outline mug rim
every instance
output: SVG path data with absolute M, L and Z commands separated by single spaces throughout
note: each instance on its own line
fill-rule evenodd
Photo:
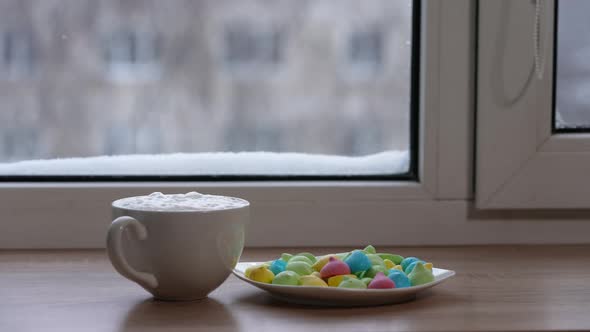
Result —
M 125 199 L 137 197 L 143 197 L 147 195 L 140 195 L 138 196 L 129 196 L 120 198 L 112 202 L 111 205 L 112 208 L 127 211 L 132 211 L 146 213 L 161 213 L 165 214 L 172 213 L 176 214 L 179 213 L 183 213 L 187 214 L 194 213 L 204 213 L 202 214 L 216 213 L 234 211 L 250 207 L 250 203 L 248 200 L 238 197 L 222 195 L 214 195 L 217 196 L 221 196 L 240 200 L 246 203 L 241 206 L 212 210 L 166 210 L 146 209 L 127 207 L 123 207 L 116 204 Z

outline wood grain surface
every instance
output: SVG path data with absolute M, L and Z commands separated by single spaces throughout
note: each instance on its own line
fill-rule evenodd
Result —
M 111 266 L 104 251 L 0 251 L 0 331 L 261 331 L 285 332 L 290 331 L 439 331 L 590 330 L 590 246 L 491 246 L 483 247 L 405 248 L 386 250 L 404 255 L 413 255 L 434 262 L 436 266 L 456 270 L 457 276 L 418 297 L 415 301 L 397 305 L 362 308 L 330 308 L 308 307 L 283 303 L 232 276 L 205 301 L 180 303 L 155 301 L 140 287 L 118 275 Z M 317 254 L 342 251 L 343 248 L 324 248 L 278 249 L 247 249 L 241 260 L 248 261 L 269 260 L 284 252 L 310 251 Z

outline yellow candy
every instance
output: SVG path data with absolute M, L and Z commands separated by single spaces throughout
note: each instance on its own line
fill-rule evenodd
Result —
M 317 260 L 312 266 L 313 269 L 318 272 L 327 264 L 331 255 L 326 255 Z
M 303 286 L 322 287 L 328 287 L 328 285 L 322 279 L 312 275 L 307 275 L 309 276 L 301 276 L 300 280 L 300 284 Z
M 430 270 L 431 272 L 433 268 L 433 264 L 431 263 L 426 263 L 425 262 L 424 267 Z
M 274 276 L 273 272 L 268 269 L 267 267 L 263 266 L 259 266 L 253 269 L 252 269 L 250 273 L 249 274 L 249 278 L 252 280 L 264 283 L 271 283 L 274 278 Z
M 385 265 L 388 270 L 391 269 L 395 267 L 395 262 L 394 264 L 391 260 L 387 259 L 384 259 L 384 261 Z
M 244 273 L 247 278 L 250 278 L 250 276 L 253 270 L 265 265 L 253 265 L 246 268 L 246 269 Z
M 403 269 L 401 265 L 397 265 L 392 268 L 403 272 Z
M 314 276 L 321 279 L 321 275 L 320 272 L 315 271 L 313 272 L 312 272 L 311 276 Z
M 356 275 L 350 274 L 348 275 L 339 275 L 331 277 L 328 280 L 328 286 L 333 287 L 338 287 L 345 277 L 350 277 L 356 279 L 358 279 Z

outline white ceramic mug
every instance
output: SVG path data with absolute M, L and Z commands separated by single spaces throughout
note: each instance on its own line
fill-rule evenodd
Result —
M 110 226 L 107 237 L 107 249 L 111 263 L 120 274 L 142 286 L 156 298 L 164 300 L 195 300 L 204 298 L 225 281 L 239 260 L 244 244 L 245 226 L 249 219 L 249 204 L 239 207 L 221 210 L 199 211 L 164 211 L 144 210 L 122 206 L 119 200 L 112 203 L 112 207 L 114 220 Z

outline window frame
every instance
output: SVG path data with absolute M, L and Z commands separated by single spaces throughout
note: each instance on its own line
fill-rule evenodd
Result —
M 421 8 L 420 68 L 419 147 L 416 158 L 419 181 L 304 181 L 228 181 L 156 182 L 152 181 L 94 182 L 6 182 L 0 182 L 0 217 L 7 221 L 0 233 L 0 248 L 75 248 L 104 247 L 104 235 L 110 222 L 110 202 L 121 197 L 145 194 L 153 191 L 180 192 L 195 190 L 211 193 L 244 197 L 252 203 L 252 221 L 249 226 L 246 242 L 248 246 L 293 245 L 347 245 L 357 242 L 369 242 L 376 245 L 390 243 L 395 238 L 401 244 L 443 243 L 456 237 L 440 238 L 440 231 L 449 230 L 448 222 L 438 222 L 440 215 L 457 216 L 452 222 L 465 223 L 469 218 L 469 200 L 472 196 L 473 92 L 473 44 L 474 4 L 468 0 L 454 0 L 449 2 L 423 1 Z M 324 231 L 341 228 L 344 223 L 351 231 L 339 237 L 323 238 Z M 417 233 L 416 225 L 431 227 L 433 231 L 418 237 L 407 236 Z M 393 235 L 379 230 L 396 226 Z M 283 234 L 288 231 L 290 237 L 268 236 L 268 234 Z M 482 240 L 487 236 L 479 230 L 474 230 Z
M 511 38 L 532 36 L 533 30 L 534 5 L 530 3 L 506 2 L 510 8 L 502 7 L 503 2 L 479 1 L 478 63 L 477 112 L 476 204 L 480 209 L 587 209 L 590 192 L 590 178 L 586 175 L 590 165 L 590 134 L 585 133 L 569 134 L 554 131 L 554 65 L 555 51 L 554 46 L 555 30 L 555 1 L 542 1 L 545 12 L 542 30 L 547 44 L 542 48 L 545 59 L 545 74 L 542 79 L 534 77 L 518 102 L 510 106 L 500 105 L 494 101 L 494 92 L 491 83 L 494 74 L 503 70 L 494 66 L 494 39 L 498 30 L 505 26 Z M 524 41 L 507 43 L 506 51 L 513 55 L 510 62 L 506 62 L 504 82 L 521 82 L 525 71 L 533 65 L 533 38 Z M 502 20 L 505 14 L 502 10 L 509 10 L 513 20 L 526 22 L 524 31 Z
M 424 79 L 421 74 L 421 30 L 423 13 L 421 0 L 408 0 L 413 2 L 412 12 L 416 17 L 412 23 L 411 73 L 409 107 L 410 115 L 409 132 L 409 166 L 407 172 L 386 174 L 324 175 L 206 175 L 194 174 L 172 175 L 53 175 L 0 175 L 0 182 L 39 182 L 43 183 L 64 182 L 150 182 L 157 181 L 184 182 L 188 181 L 193 182 L 233 182 L 251 181 L 258 182 L 281 181 L 419 181 L 419 140 L 421 109 L 421 91 L 420 82 Z M 119 79 L 116 68 L 123 69 L 122 73 L 127 73 L 132 82 L 149 80 L 150 75 L 144 75 L 138 70 L 142 67 L 156 69 L 145 73 L 159 74 L 159 61 L 142 63 L 134 61 L 112 62 L 112 54 L 104 57 L 111 81 L 122 83 L 128 83 L 129 79 Z M 233 21 L 223 27 L 221 37 L 222 50 L 221 57 L 226 68 L 233 77 L 239 77 L 240 73 L 249 72 L 251 68 L 259 74 L 259 64 L 256 60 L 252 63 L 238 63 L 231 64 L 227 58 L 229 50 L 227 43 L 227 34 L 233 30 L 238 31 L 246 25 L 239 21 Z M 103 42 L 106 46 L 106 54 L 110 54 L 113 43 L 122 41 L 129 42 L 137 48 L 138 40 L 152 36 L 145 31 L 129 28 L 115 30 Z M 281 29 L 272 29 L 262 24 L 245 33 L 257 37 L 257 33 L 262 33 L 262 37 L 271 36 L 274 41 L 280 44 L 275 35 L 282 33 Z M 151 39 L 157 55 L 158 51 L 158 36 L 154 33 Z M 280 66 L 285 54 L 279 58 L 279 63 L 272 63 L 273 67 Z
M 421 0 L 407 0 L 413 3 L 412 11 L 416 18 L 412 20 L 411 76 L 410 103 L 409 108 L 410 112 L 409 163 L 408 171 L 403 173 L 380 174 L 330 175 L 220 175 L 194 174 L 172 175 L 50 175 L 0 175 L 0 182 L 39 182 L 43 183 L 52 182 L 141 182 L 164 181 L 174 182 L 199 181 L 212 182 L 261 181 L 265 182 L 270 181 L 419 181 L 418 169 L 420 154 L 418 153 L 419 145 L 421 90 L 420 83 L 422 79 L 421 74 L 420 56 L 422 45 L 421 25 L 423 16 Z M 122 41 L 130 43 L 131 49 L 136 48 L 139 40 L 143 38 L 151 40 L 157 55 L 158 51 L 158 36 L 141 30 L 127 28 L 113 31 L 102 43 L 106 46 L 105 57 L 105 62 L 112 80 L 121 83 L 128 81 L 117 78 L 116 66 L 120 67 L 132 77 L 132 81 L 147 79 L 149 75 L 136 75 L 141 67 L 157 69 L 150 73 L 159 72 L 158 62 L 112 61 L 111 49 L 113 45 Z M 260 64 L 256 61 L 252 62 L 230 64 L 228 57 L 229 48 L 227 44 L 227 34 L 234 30 L 237 31 L 247 25 L 240 21 L 230 21 L 220 30 L 222 47 L 221 57 L 225 65 L 233 77 L 248 68 L 255 70 Z M 252 30 L 245 32 L 257 38 L 257 34 L 262 33 L 263 37 L 271 36 L 274 42 L 278 34 L 282 33 L 282 29 L 275 29 L 271 26 L 256 25 Z M 273 67 L 282 65 L 284 54 L 277 63 L 272 63 Z M 278 53 L 285 53 L 284 50 Z M 156 56 L 155 61 L 160 57 Z

